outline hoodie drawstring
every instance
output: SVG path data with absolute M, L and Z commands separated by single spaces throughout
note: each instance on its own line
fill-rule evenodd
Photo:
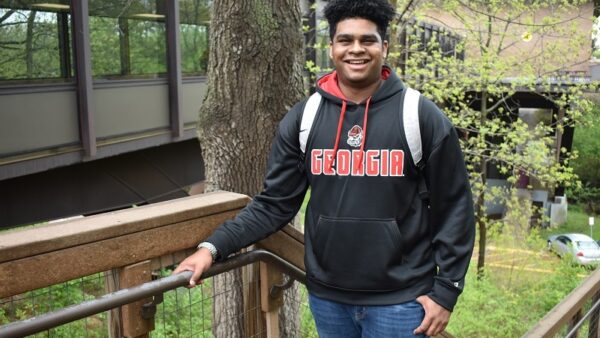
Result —
M 340 115 L 338 125 L 332 158 L 327 161 L 328 170 L 331 170 L 337 158 L 337 156 L 343 123 L 347 107 L 347 103 L 344 99 L 342 102 L 342 106 Z M 363 166 L 363 162 L 364 148 L 366 141 L 366 137 L 368 114 L 369 107 L 370 105 L 371 97 L 369 97 L 366 102 L 365 112 L 364 114 L 362 130 L 362 142 L 361 142 L 359 158 L 360 164 L 359 163 L 361 169 Z
M 362 131 L 363 135 L 360 150 L 359 156 L 360 160 L 360 166 L 362 169 L 363 163 L 364 147 L 366 142 L 367 130 L 368 111 L 370 104 L 371 98 L 370 96 L 367 100 L 365 110 L 363 124 Z
M 335 142 L 333 152 L 332 159 L 327 162 L 328 164 L 328 170 L 331 170 L 335 161 L 336 161 L 337 153 L 338 150 L 341 133 L 342 128 L 345 115 L 347 106 L 347 103 L 344 99 L 342 102 L 342 106 L 340 115 L 338 125 Z

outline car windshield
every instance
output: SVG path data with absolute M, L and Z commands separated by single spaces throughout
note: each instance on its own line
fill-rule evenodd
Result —
M 590 241 L 577 241 L 577 246 L 581 249 L 598 249 L 600 248 L 596 242 Z

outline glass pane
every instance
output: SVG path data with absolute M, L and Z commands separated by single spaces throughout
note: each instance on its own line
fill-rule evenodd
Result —
M 90 0 L 90 27 L 92 58 L 92 72 L 95 77 L 135 76 L 163 76 L 166 72 L 166 32 L 164 8 L 164 0 Z
M 207 0 L 180 0 L 180 36 L 182 73 L 186 75 L 205 75 L 208 63 L 208 43 L 210 16 L 210 9 L 211 1 Z
M 47 79 L 64 79 L 72 77 L 73 72 L 71 55 L 70 18 L 70 1 L 16 1 L 0 0 L 0 80 Z
M 120 52 L 119 48 L 120 46 L 118 24 L 115 28 L 115 19 L 104 17 L 90 17 L 90 31 L 92 71 L 94 76 L 101 75 L 121 75 Z

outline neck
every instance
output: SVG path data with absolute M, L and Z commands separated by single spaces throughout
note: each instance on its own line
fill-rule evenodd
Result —
M 379 87 L 383 81 L 379 78 L 376 82 L 363 87 L 353 86 L 346 84 L 341 81 L 338 82 L 340 89 L 346 98 L 350 101 L 358 104 L 364 101 L 375 93 L 375 92 Z

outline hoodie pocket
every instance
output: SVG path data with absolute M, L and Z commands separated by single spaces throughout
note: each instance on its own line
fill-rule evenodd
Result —
M 313 251 L 320 268 L 315 271 L 315 278 L 322 283 L 335 288 L 360 291 L 387 291 L 402 288 L 393 276 L 390 271 L 402 264 L 402 238 L 395 219 L 371 219 L 337 218 L 320 216 L 313 238 Z

